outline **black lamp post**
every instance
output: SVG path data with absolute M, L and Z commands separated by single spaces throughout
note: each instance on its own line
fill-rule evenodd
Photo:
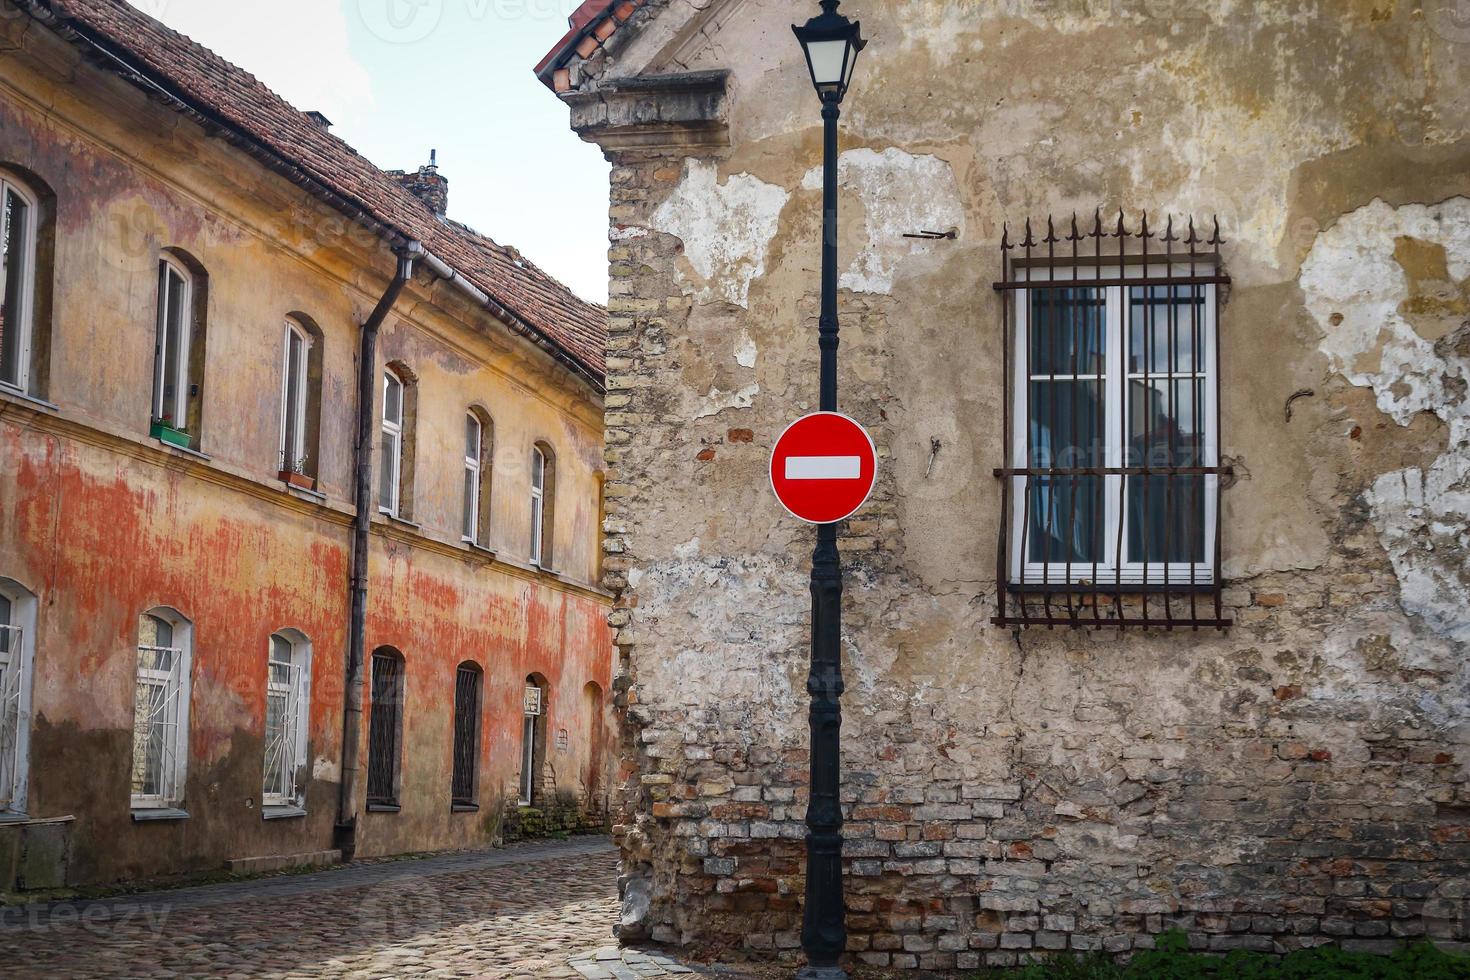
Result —
M 843 689 L 840 640 L 842 583 L 836 524 L 819 524 L 811 578 L 812 636 L 808 690 L 810 697 L 810 771 L 805 902 L 802 942 L 808 963 L 797 975 L 802 980 L 847 980 L 839 964 L 846 941 L 841 858 L 843 821 L 840 803 L 840 699 Z M 867 43 L 860 36 L 860 25 L 835 12 L 841 0 L 821 0 L 822 14 L 793 29 L 804 50 L 812 80 L 821 101 L 824 125 L 822 277 L 819 328 L 820 370 L 819 409 L 836 412 L 838 328 L 837 299 L 837 122 L 858 54 Z

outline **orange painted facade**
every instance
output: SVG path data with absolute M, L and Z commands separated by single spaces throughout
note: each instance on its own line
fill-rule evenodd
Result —
M 37 271 L 50 285 L 43 375 L 27 394 L 0 388 L 0 579 L 34 596 L 24 819 L 0 820 L 0 891 L 25 885 L 24 835 L 61 826 L 63 885 L 215 869 L 229 860 L 330 850 L 339 813 L 352 533 L 358 332 L 394 272 L 389 246 L 242 152 L 82 59 L 62 41 L 9 16 L 0 25 L 7 69 L 0 76 L 0 170 L 39 188 L 49 203 L 41 231 L 51 251 Z M 416 380 L 410 475 L 413 523 L 375 515 L 371 530 L 362 757 L 366 765 L 371 651 L 389 645 L 404 655 L 399 812 L 366 812 L 358 799 L 358 855 L 465 847 L 495 840 L 516 808 L 526 678 L 546 680 L 544 793 L 570 793 L 594 810 L 606 785 L 611 647 L 599 574 L 602 394 L 447 284 L 420 271 L 395 303 L 377 344 L 379 374 L 391 362 L 408 366 Z M 192 625 L 184 818 L 139 821 L 130 797 L 139 616 L 155 606 L 172 608 Z M 184 252 L 208 274 L 196 451 L 173 448 L 149 436 L 159 261 L 165 249 Z M 309 642 L 309 690 L 301 816 L 263 820 L 262 795 L 268 649 L 272 632 L 294 629 Z M 291 489 L 278 477 L 284 319 L 303 314 L 320 332 L 320 411 L 314 448 L 315 493 Z M 468 660 L 483 669 L 475 810 L 450 807 L 456 668 Z M 462 540 L 465 414 L 475 406 L 492 421 L 488 533 L 480 548 Z M 530 454 L 538 442 L 555 453 L 552 553 L 540 566 L 531 561 Z

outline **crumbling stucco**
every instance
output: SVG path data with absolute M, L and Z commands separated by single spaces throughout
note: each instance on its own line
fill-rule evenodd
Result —
M 1470 640 L 1470 460 L 1470 267 L 1470 199 L 1459 197 L 1434 205 L 1407 205 L 1395 208 L 1378 199 L 1347 215 L 1320 235 L 1302 266 L 1301 284 L 1309 310 L 1323 333 L 1319 346 L 1335 369 L 1353 384 L 1372 389 L 1379 409 L 1401 427 L 1407 427 L 1422 413 L 1432 413 L 1448 426 L 1447 450 L 1426 467 L 1410 467 L 1380 474 L 1366 493 L 1375 529 L 1398 574 L 1404 610 L 1420 616 L 1437 631 L 1460 640 Z
M 930 154 L 915 155 L 896 147 L 887 147 L 880 152 L 864 147 L 841 152 L 838 164 L 839 186 L 859 199 L 863 224 L 862 245 L 839 276 L 839 287 L 857 292 L 890 294 L 897 266 L 909 256 L 932 255 L 937 247 L 934 242 L 903 236 L 923 232 L 962 232 L 965 220 L 953 169 L 948 162 Z M 803 190 L 820 190 L 823 170 L 817 166 L 808 171 L 802 181 Z
M 765 258 L 781 212 L 789 197 L 788 191 L 745 173 L 735 174 L 720 183 L 716 163 L 691 157 L 686 161 L 680 185 L 653 215 L 650 223 L 654 229 L 674 235 L 684 243 L 684 254 L 701 283 L 693 292 L 703 302 L 715 297 L 742 307 L 747 306 L 750 283 L 765 272 Z

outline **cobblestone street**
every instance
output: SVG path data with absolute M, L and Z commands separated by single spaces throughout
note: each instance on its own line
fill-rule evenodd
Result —
M 320 872 L 178 889 L 120 898 L 6 909 L 0 917 L 0 961 L 8 964 L 7 977 L 42 978 L 157 977 L 387 977 L 410 976 L 512 978 L 653 977 L 688 971 L 656 955 L 612 953 L 611 928 L 616 916 L 616 853 L 604 838 L 580 839 L 410 860 L 371 863 Z

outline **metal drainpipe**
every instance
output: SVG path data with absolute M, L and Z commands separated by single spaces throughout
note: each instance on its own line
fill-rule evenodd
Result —
M 376 348 L 379 329 L 411 276 L 417 259 L 423 255 L 422 245 L 415 240 L 397 252 L 397 272 L 368 318 L 362 325 L 358 380 L 354 488 L 356 513 L 354 522 L 350 590 L 350 625 L 344 689 L 343 736 L 338 817 L 335 828 L 335 842 L 345 862 L 353 859 L 356 843 L 360 732 L 362 723 L 365 652 L 365 624 L 368 589 L 368 546 L 374 500 L 372 489 L 372 451 L 374 440 L 374 411 L 376 386 Z

